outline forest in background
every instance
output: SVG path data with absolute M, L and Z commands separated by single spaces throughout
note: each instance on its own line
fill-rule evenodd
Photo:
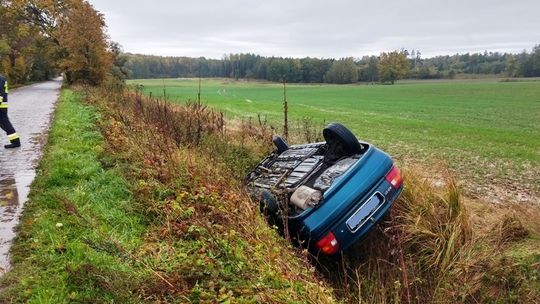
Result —
M 492 52 L 460 54 L 423 58 L 421 52 L 416 50 L 409 51 L 405 50 L 383 53 L 378 56 L 366 56 L 359 58 L 350 57 L 338 59 L 312 58 L 266 57 L 254 54 L 234 54 L 224 55 L 222 59 L 215 59 L 184 57 L 168 57 L 134 54 L 124 54 L 125 68 L 130 79 L 201 77 L 222 77 L 240 79 L 254 79 L 274 81 L 286 81 L 292 83 L 326 83 L 383 82 L 392 82 L 401 78 L 424 79 L 451 79 L 459 75 L 496 75 L 506 77 L 540 77 L 540 45 L 536 45 L 530 52 L 525 50 L 518 54 Z

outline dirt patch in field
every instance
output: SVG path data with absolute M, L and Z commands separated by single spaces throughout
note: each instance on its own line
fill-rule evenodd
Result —
M 540 184 L 537 179 L 537 174 L 540 170 L 540 166 L 529 163 L 516 163 L 508 160 L 483 158 L 478 156 L 468 155 L 463 151 L 459 151 L 454 155 L 441 155 L 434 151 L 420 151 L 412 152 L 398 144 L 390 147 L 389 151 L 398 162 L 406 166 L 414 166 L 421 167 L 425 177 L 434 180 L 441 180 L 448 172 L 457 179 L 461 188 L 468 197 L 486 201 L 496 204 L 511 204 L 520 203 L 540 205 Z M 414 158 L 409 155 L 416 154 Z M 415 146 L 409 149 L 417 149 Z M 395 153 L 391 151 L 402 151 Z

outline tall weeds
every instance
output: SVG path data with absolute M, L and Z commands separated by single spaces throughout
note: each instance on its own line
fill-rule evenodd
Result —
M 416 170 L 405 170 L 404 177 L 406 183 L 404 191 L 384 223 L 370 233 L 367 238 L 345 254 L 339 262 L 334 261 L 322 263 L 321 269 L 338 287 L 338 293 L 352 303 L 469 303 L 531 301 L 539 295 L 540 289 L 527 285 L 530 281 L 527 272 L 512 270 L 512 265 L 520 264 L 504 255 L 504 249 L 508 242 L 521 240 L 527 233 L 516 217 L 506 217 L 502 223 L 497 222 L 493 223 L 492 234 L 482 235 L 474 233 L 468 213 L 455 181 L 448 176 L 443 190 L 434 188 L 430 180 L 420 177 Z M 502 272 L 507 274 L 509 281 L 493 279 Z
M 268 149 L 266 141 L 255 139 L 272 135 L 262 120 L 239 128 L 228 128 L 221 114 L 198 103 L 177 106 L 136 93 L 110 90 L 95 90 L 88 93 L 90 101 L 101 109 L 103 116 L 102 129 L 108 144 L 107 149 L 119 162 L 132 184 L 132 188 L 149 223 L 149 231 L 145 242 L 133 255 L 145 260 L 163 280 L 149 280 L 140 287 L 141 297 L 151 301 L 170 302 L 180 299 L 186 302 L 252 302 L 275 303 L 297 302 L 328 303 L 333 302 L 332 291 L 309 263 L 306 254 L 295 251 L 268 226 L 258 211 L 258 205 L 249 200 L 242 187 L 242 178 L 249 167 L 253 166 Z

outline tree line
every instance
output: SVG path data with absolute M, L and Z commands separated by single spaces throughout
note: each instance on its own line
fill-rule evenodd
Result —
M 101 83 L 114 75 L 121 78 L 124 74 L 121 65 L 125 62 L 119 57 L 120 51 L 119 46 L 109 41 L 105 33 L 106 25 L 102 14 L 95 10 L 91 4 L 83 0 L 0 0 L 0 72 L 6 76 L 11 83 L 24 83 L 30 81 L 37 81 L 46 80 L 63 73 L 68 83 L 81 82 L 96 85 Z
M 196 77 L 221 77 L 309 83 L 332 83 L 377 82 L 392 83 L 401 78 L 429 79 L 434 78 L 452 78 L 460 74 L 492 74 L 513 77 L 527 77 L 540 76 L 540 45 L 535 46 L 530 52 L 524 51 L 518 54 L 490 52 L 423 58 L 419 50 L 402 50 L 357 58 L 350 57 L 338 59 L 326 58 L 300 58 L 266 57 L 254 54 L 229 54 L 220 59 L 181 57 L 166 57 L 132 54 L 123 54 L 119 45 L 109 40 L 105 33 L 106 26 L 103 16 L 85 0 L 0 0 L 0 71 L 12 83 L 22 83 L 49 79 L 62 72 L 68 83 L 82 82 L 94 85 L 99 84 L 108 79 L 141 78 Z
M 540 76 L 540 45 L 536 45 L 531 52 L 524 51 L 518 54 L 492 52 L 460 54 L 423 58 L 420 51 L 416 50 L 409 51 L 403 50 L 382 53 L 378 56 L 365 56 L 361 58 L 350 57 L 338 59 L 314 58 L 266 57 L 254 54 L 233 54 L 225 55 L 220 59 L 214 59 L 186 57 L 167 57 L 124 53 L 125 67 L 129 78 L 167 78 L 190 77 L 218 77 L 267 80 L 272 81 L 285 81 L 293 83 L 334 83 L 341 84 L 359 82 L 374 82 L 393 83 L 400 78 L 430 79 L 453 78 L 461 74 L 488 74 L 512 77 L 529 77 Z

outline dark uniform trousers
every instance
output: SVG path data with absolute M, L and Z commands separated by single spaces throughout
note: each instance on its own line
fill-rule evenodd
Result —
M 8 117 L 8 84 L 5 78 L 0 74 L 0 127 L 7 135 L 11 143 L 19 142 L 19 136 L 16 132 Z

